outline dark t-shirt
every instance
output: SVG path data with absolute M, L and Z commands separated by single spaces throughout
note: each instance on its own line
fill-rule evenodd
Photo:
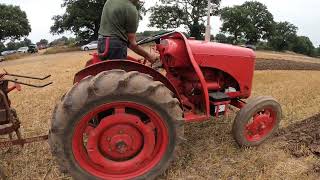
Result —
M 123 40 L 123 41 L 128 42 L 128 38 L 127 34 L 130 33 L 136 33 L 138 26 L 139 22 L 139 18 L 138 11 L 135 5 L 129 0 L 108 0 L 105 4 L 102 13 L 99 34 L 103 36 L 116 36 Z

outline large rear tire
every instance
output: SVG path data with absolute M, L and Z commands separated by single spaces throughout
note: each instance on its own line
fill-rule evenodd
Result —
M 239 146 L 246 147 L 255 146 L 259 145 L 269 138 L 279 127 L 280 122 L 282 114 L 281 106 L 274 98 L 270 97 L 260 96 L 262 97 L 257 97 L 250 100 L 238 113 L 235 119 L 233 126 L 232 131 L 234 138 Z
M 179 101 L 173 97 L 173 93 L 160 82 L 154 80 L 148 75 L 137 72 L 126 72 L 122 70 L 112 70 L 103 72 L 94 77 L 91 76 L 84 79 L 74 86 L 63 98 L 57 105 L 54 111 L 49 138 L 49 142 L 51 150 L 63 172 L 68 172 L 75 179 L 152 179 L 161 174 L 166 170 L 173 158 L 183 134 L 183 125 L 182 112 Z

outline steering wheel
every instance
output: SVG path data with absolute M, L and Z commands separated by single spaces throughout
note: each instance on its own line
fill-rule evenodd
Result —
M 171 34 L 175 33 L 175 31 L 167 31 L 169 32 L 160 33 L 146 38 L 142 40 L 137 43 L 139 45 L 148 44 L 146 43 L 154 42 L 158 40 L 162 37 L 167 36 Z

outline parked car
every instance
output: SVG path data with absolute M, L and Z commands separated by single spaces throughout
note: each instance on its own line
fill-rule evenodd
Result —
M 33 45 L 29 45 L 28 48 L 28 52 L 31 53 L 38 53 L 38 47 L 36 45 L 32 44 Z
M 18 51 L 14 50 L 7 50 L 9 51 L 5 51 L 1 52 L 1 55 L 4 56 L 10 55 L 15 53 Z
M 97 49 L 98 45 L 98 41 L 94 41 L 90 42 L 90 43 L 85 45 L 81 47 L 81 50 L 85 51 L 94 50 L 92 49 Z
M 22 47 L 18 49 L 17 52 L 20 53 L 28 53 L 28 49 L 30 48 L 27 47 Z

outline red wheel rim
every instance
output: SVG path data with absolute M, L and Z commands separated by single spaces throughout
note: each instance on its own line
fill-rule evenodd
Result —
M 131 102 L 114 102 L 116 103 L 105 104 L 97 107 L 83 117 L 76 126 L 74 132 L 72 140 L 72 149 L 75 159 L 80 166 L 82 168 L 94 176 L 103 179 L 130 179 L 138 177 L 145 174 L 153 168 L 160 162 L 166 151 L 169 142 L 168 135 L 168 131 L 166 125 L 160 116 L 149 108 L 139 104 Z M 97 120 L 99 116 L 99 123 L 92 124 L 93 119 Z M 103 112 L 110 112 L 105 115 L 100 117 Z
M 262 110 L 255 113 L 253 116 L 248 122 L 245 127 L 245 137 L 248 141 L 253 142 L 259 141 L 266 137 L 266 136 L 270 134 L 274 127 L 276 123 L 276 115 L 275 111 L 271 108 L 266 108 Z

